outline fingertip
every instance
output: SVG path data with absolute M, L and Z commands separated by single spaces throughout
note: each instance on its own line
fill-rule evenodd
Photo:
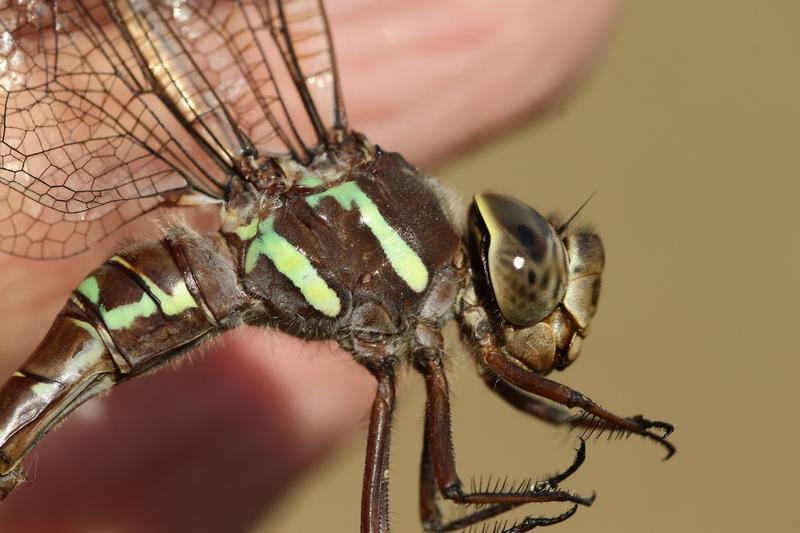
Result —
M 344 89 L 352 126 L 368 134 L 372 140 L 419 161 L 436 158 L 500 125 L 519 118 L 520 114 L 547 101 L 580 75 L 596 56 L 616 14 L 616 0 L 512 0 L 492 2 L 450 0 L 445 2 L 413 2 L 400 8 L 383 4 L 366 7 L 354 17 L 356 0 L 332 11 L 332 19 Z
M 363 421 L 375 389 L 374 378 L 339 349 L 322 343 L 306 343 L 284 335 L 246 328 L 189 357 L 193 361 L 119 385 L 106 397 L 90 401 L 38 445 L 26 465 L 30 481 L 16 490 L 0 507 L 0 529 L 11 532 L 58 531 L 66 533 L 91 531 L 206 532 L 243 530 L 262 516 L 297 476 Z
M 242 328 L 226 336 L 224 351 L 235 360 L 250 362 L 268 374 L 274 386 L 284 391 L 284 396 L 291 403 L 290 408 L 299 428 L 305 432 L 304 438 L 311 442 L 318 442 L 337 437 L 349 431 L 364 420 L 375 394 L 376 380 L 363 366 L 355 362 L 351 355 L 345 352 L 334 342 L 308 342 L 284 333 L 253 328 Z

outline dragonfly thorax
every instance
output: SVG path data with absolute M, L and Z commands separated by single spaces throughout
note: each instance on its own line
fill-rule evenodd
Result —
M 417 318 L 435 323 L 453 308 L 458 287 L 463 285 L 465 268 L 453 266 L 461 252 L 460 240 L 431 181 L 420 174 L 400 156 L 373 148 L 370 159 L 356 159 L 352 146 L 317 157 L 307 166 L 289 159 L 278 161 L 288 186 L 262 192 L 242 184 L 235 187 L 223 212 L 222 231 L 239 259 L 242 279 L 246 291 L 264 302 L 268 318 L 305 336 L 332 337 L 342 331 L 359 332 L 368 337 L 395 334 Z

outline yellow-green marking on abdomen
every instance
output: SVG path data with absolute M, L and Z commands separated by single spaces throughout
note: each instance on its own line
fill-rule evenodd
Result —
M 92 304 L 97 305 L 99 302 L 99 285 L 96 278 L 93 276 L 89 276 L 83 280 L 76 290 L 87 298 Z
M 197 303 L 189 291 L 184 281 L 182 280 L 175 284 L 171 294 L 167 293 L 147 276 L 137 270 L 129 263 L 124 259 L 118 256 L 113 256 L 108 261 L 118 263 L 138 276 L 158 301 L 158 303 L 163 313 L 170 316 L 179 314 L 185 310 L 197 307 Z
M 117 263 L 134 273 L 145 285 L 157 301 L 145 291 L 138 301 L 120 305 L 110 309 L 100 302 L 100 288 L 96 277 L 90 275 L 78 286 L 77 291 L 87 298 L 90 302 L 98 307 L 98 311 L 108 329 L 117 330 L 129 328 L 135 322 L 136 318 L 147 318 L 154 315 L 160 309 L 165 315 L 172 316 L 177 315 L 190 308 L 197 307 L 197 304 L 183 281 L 178 282 L 173 288 L 171 294 L 166 292 L 147 276 L 137 270 L 124 259 L 118 256 L 114 256 L 108 261 Z
M 303 296 L 310 305 L 322 313 L 330 317 L 336 317 L 341 312 L 341 302 L 338 296 L 319 275 L 317 271 L 306 256 L 283 237 L 274 230 L 274 221 L 272 216 L 259 223 L 257 236 L 249 243 L 245 257 L 245 272 L 249 273 L 254 269 L 259 257 L 263 255 L 270 259 L 278 271 L 289 279 L 300 291 Z
M 427 286 L 429 274 L 426 267 L 420 258 L 402 238 L 395 229 L 390 226 L 375 204 L 355 182 L 345 182 L 319 193 L 308 196 L 306 200 L 312 207 L 316 208 L 324 197 L 333 197 L 343 209 L 350 210 L 355 205 L 360 212 L 362 221 L 373 233 L 396 273 L 413 290 L 418 293 L 422 292 Z

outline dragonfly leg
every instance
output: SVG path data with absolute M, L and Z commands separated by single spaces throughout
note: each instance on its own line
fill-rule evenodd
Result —
M 529 517 L 504 531 L 526 531 L 534 527 L 554 524 L 567 519 L 574 513 L 577 505 L 591 505 L 594 496 L 586 498 L 559 489 L 558 484 L 577 470 L 585 458 L 583 444 L 572 465 L 562 473 L 537 482 L 530 480 L 511 486 L 501 479 L 492 486 L 482 486 L 473 491 L 466 492 L 456 470 L 451 434 L 449 392 L 441 360 L 437 354 L 420 361 L 421 370 L 425 376 L 428 401 L 426 409 L 425 435 L 421 471 L 421 492 L 420 511 L 424 527 L 430 531 L 447 531 L 460 529 L 495 516 L 523 504 L 549 502 L 570 502 L 574 504 L 566 513 L 552 517 Z M 479 509 L 456 520 L 444 522 L 436 501 L 437 490 L 442 496 L 458 504 L 484 506 Z
M 540 399 L 524 392 L 514 387 L 498 377 L 495 373 L 488 369 L 483 369 L 478 373 L 487 387 L 506 401 L 510 405 L 523 412 L 555 426 L 568 425 L 572 427 L 592 428 L 592 420 L 587 417 L 574 417 L 570 411 L 559 406 L 547 403 Z
M 674 455 L 675 447 L 665 439 L 674 431 L 673 425 L 659 421 L 651 421 L 640 416 L 624 417 L 615 414 L 602 407 L 580 392 L 527 370 L 512 362 L 500 352 L 489 345 L 479 347 L 479 354 L 486 366 L 499 377 L 511 385 L 528 393 L 542 397 L 569 408 L 578 407 L 585 413 L 569 422 L 592 429 L 617 431 L 623 434 L 637 434 L 661 444 L 667 451 L 666 459 Z M 500 389 L 504 398 L 512 398 L 517 402 L 517 398 L 506 389 Z
M 453 531 L 463 529 L 492 518 L 526 503 L 500 504 L 488 505 L 455 519 L 446 521 L 437 502 L 438 490 L 434 469 L 427 437 L 423 444 L 420 478 L 420 517 L 427 531 Z M 585 458 L 585 442 L 581 439 L 581 445 L 577 452 L 576 458 L 572 465 L 566 470 L 539 483 L 543 486 L 547 484 L 555 487 L 560 480 L 565 479 L 580 467 Z M 536 523 L 524 521 L 517 525 L 527 524 L 531 530 L 535 526 L 551 525 L 566 520 L 578 509 L 574 504 L 570 509 L 560 515 L 552 517 L 536 517 L 525 520 L 534 520 Z
M 378 387 L 372 408 L 368 437 L 362 493 L 361 518 L 361 533 L 385 533 L 389 532 L 388 513 L 388 467 L 390 443 L 391 422 L 395 404 L 395 383 L 392 369 L 388 368 L 374 372 L 378 379 Z

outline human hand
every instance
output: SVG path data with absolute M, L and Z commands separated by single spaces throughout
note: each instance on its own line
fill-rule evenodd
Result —
M 70 420 L 41 443 L 27 469 L 32 480 L 0 505 L 0 529 L 11 532 L 48 531 L 81 532 L 102 530 L 164 532 L 240 531 L 247 528 L 294 479 L 366 418 L 376 386 L 372 377 L 333 344 L 304 343 L 282 334 L 246 329 L 225 336 L 176 372 L 169 370 L 128 383 L 105 399 L 94 400 L 71 415 Z M 396 4 L 338 0 L 328 4 L 351 126 L 387 149 L 400 152 L 415 164 L 434 161 L 511 121 L 554 95 L 589 62 L 613 17 L 614 0 L 540 0 L 408 2 Z M 116 243 L 109 240 L 86 254 L 61 262 L 33 262 L 2 256 L 2 307 L 0 373 L 9 376 L 29 353 L 79 280 L 111 253 Z M 138 223 L 127 231 L 137 233 Z

